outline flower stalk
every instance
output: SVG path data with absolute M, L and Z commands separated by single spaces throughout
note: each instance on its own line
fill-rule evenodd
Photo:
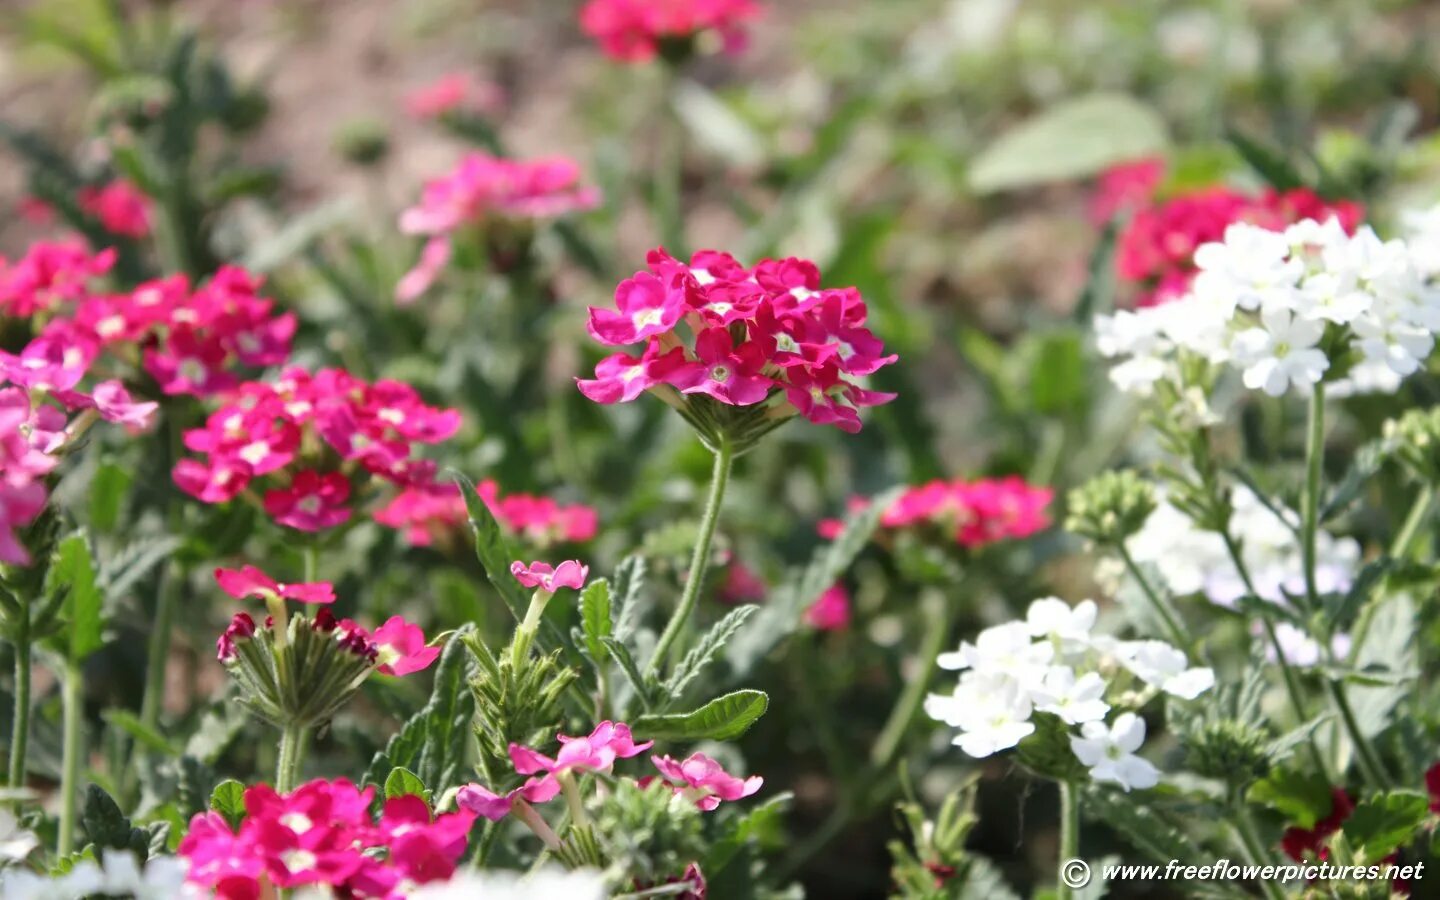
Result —
M 83 673 L 78 663 L 66 660 L 62 674 L 62 716 L 63 722 L 62 779 L 60 789 L 61 805 L 57 841 L 57 854 L 63 857 L 73 851 L 83 750 Z
M 23 787 L 26 780 L 27 767 L 26 763 L 31 711 L 32 650 L 30 636 L 30 612 L 27 601 L 22 599 L 17 631 L 14 641 L 15 667 L 14 705 L 7 785 L 13 788 Z
M 309 729 L 304 724 L 290 723 L 283 728 L 277 765 L 276 790 L 283 794 L 292 791 L 299 784 L 301 767 L 309 733 Z
M 648 667 L 651 674 L 657 673 L 664 664 L 688 621 L 698 601 L 720 512 L 733 463 L 734 452 L 729 441 L 723 439 L 714 451 L 712 475 L 707 501 L 690 564 L 686 585 L 679 604 L 659 639 Z
M 1066 780 L 1059 783 L 1061 807 L 1060 819 L 1059 874 L 1056 895 L 1058 900 L 1073 900 L 1074 890 L 1067 880 L 1065 868 L 1068 862 L 1079 858 L 1080 811 L 1079 786 L 1073 781 Z

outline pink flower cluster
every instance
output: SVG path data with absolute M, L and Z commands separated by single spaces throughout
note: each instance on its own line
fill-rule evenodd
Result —
M 137 239 L 146 237 L 152 229 L 152 203 L 149 197 L 130 181 L 118 179 L 98 187 L 84 187 L 78 192 L 77 201 L 80 208 L 98 221 L 104 229 L 119 236 Z
M 325 607 L 335 601 L 333 586 L 330 582 L 280 583 L 256 567 L 247 565 L 239 569 L 216 568 L 215 577 L 221 589 L 235 599 L 257 598 L 276 605 L 286 599 L 322 607 L 312 620 L 312 627 L 317 630 L 334 633 L 336 641 L 344 648 L 371 660 L 380 674 L 402 676 L 427 669 L 438 657 L 442 648 L 428 646 L 421 628 L 394 615 L 372 633 L 350 619 L 336 619 Z M 254 620 L 244 612 L 235 615 L 226 630 L 217 641 L 217 658 L 225 663 L 236 657 L 236 639 L 253 637 L 256 631 Z M 267 618 L 264 624 L 267 629 L 275 627 L 273 619 Z
M 1120 236 L 1117 251 L 1117 269 L 1120 279 L 1140 286 L 1139 306 L 1152 306 L 1178 299 L 1187 292 L 1195 274 L 1194 253 L 1201 244 L 1222 240 L 1226 227 L 1239 221 L 1278 231 L 1299 220 L 1310 218 L 1320 221 L 1337 218 L 1348 233 L 1353 231 L 1363 219 L 1364 207 L 1348 201 L 1328 202 L 1307 188 L 1280 192 L 1267 190 L 1257 196 L 1221 187 L 1214 187 L 1182 194 L 1138 210 Z
M 746 23 L 760 15 L 762 8 L 752 0 L 590 0 L 581 11 L 581 24 L 584 31 L 599 43 L 606 54 L 617 60 L 631 63 L 648 61 L 656 56 L 663 41 L 687 41 L 701 32 L 718 32 L 727 53 L 739 53 L 747 44 Z
M 823 631 L 842 631 L 848 629 L 852 619 L 851 598 L 843 584 L 838 583 L 825 590 L 804 613 L 803 622 L 813 628 Z M 729 566 L 719 589 L 719 597 L 722 602 L 734 604 L 750 601 L 759 602 L 764 600 L 768 591 L 768 586 L 760 576 L 742 563 L 736 562 Z
M 266 784 L 251 786 L 244 793 L 245 817 L 236 831 L 218 811 L 196 814 L 177 852 L 189 862 L 188 881 L 225 900 L 251 900 L 274 895 L 274 889 L 327 886 L 339 897 L 401 899 L 417 885 L 450 880 L 465 849 L 475 814 L 465 811 L 434 816 L 422 797 L 408 795 L 387 799 L 377 821 L 369 811 L 376 798 L 374 787 L 361 790 L 347 779 L 310 781 L 289 794 L 279 794 Z
M 1120 213 L 1131 213 L 1151 202 L 1165 175 L 1166 165 L 1164 158 L 1152 157 L 1115 165 L 1100 175 L 1090 202 L 1090 219 L 1094 225 L 1103 225 Z
M 1046 509 L 1053 498 L 1053 489 L 1031 485 L 1017 476 L 994 479 L 935 481 L 906 489 L 881 516 L 880 526 L 887 529 L 933 526 L 940 528 L 962 547 L 975 548 L 1003 540 L 1025 538 L 1043 530 L 1051 524 Z M 820 535 L 829 539 L 838 536 L 843 526 L 841 520 L 826 520 L 820 523 Z M 865 508 L 871 502 L 864 498 L 852 498 L 849 505 L 852 511 Z
M 483 785 L 471 784 L 460 789 L 456 801 L 460 807 L 497 822 L 516 809 L 518 802 L 534 803 L 552 800 L 563 788 L 562 780 L 571 772 L 611 772 L 617 759 L 633 758 L 653 746 L 653 741 L 636 743 L 627 724 L 603 721 L 588 736 L 574 737 L 556 735 L 562 747 L 554 758 L 518 744 L 511 744 L 509 750 L 511 761 L 518 775 L 530 777 L 520 786 L 505 794 L 498 794 Z M 652 762 L 661 773 L 665 784 L 706 811 L 715 809 L 721 801 L 732 801 L 755 794 L 764 782 L 759 776 L 742 779 L 729 775 L 716 761 L 697 753 L 678 763 L 667 756 L 652 755 Z M 642 785 L 654 780 L 651 776 L 641 780 Z
M 595 509 L 582 504 L 562 505 L 550 497 L 521 493 L 502 496 L 494 480 L 484 480 L 477 487 L 477 493 L 490 511 L 505 528 L 531 544 L 544 547 L 557 543 L 579 543 L 592 539 L 598 531 L 598 517 Z M 406 532 L 407 540 L 414 546 L 430 546 L 437 536 L 446 534 L 467 520 L 467 512 L 459 485 L 437 483 L 406 488 L 374 516 L 377 522 Z
M 396 288 L 396 301 L 402 304 L 412 303 L 432 285 L 451 257 L 451 234 L 465 225 L 492 218 L 515 219 L 547 219 L 596 206 L 599 200 L 598 190 L 582 183 L 578 164 L 566 157 L 548 157 L 531 160 L 504 159 L 477 152 L 466 155 L 450 173 L 425 183 L 419 204 L 402 212 L 399 224 L 401 232 L 429 237 L 417 266 L 404 276 Z
M 413 455 L 415 445 L 441 443 L 459 430 L 459 411 L 426 406 L 412 386 L 391 379 L 368 383 L 340 369 L 324 369 L 312 374 L 299 367 L 288 367 L 272 382 L 249 381 L 239 386 L 207 420 L 205 427 L 185 432 L 184 445 L 204 459 L 182 458 L 173 469 L 173 479 L 184 491 L 207 503 L 227 503 L 262 477 L 272 485 L 263 495 L 264 511 L 281 526 L 315 533 L 347 522 L 352 514 L 352 478 L 366 474 L 405 488 L 436 485 L 436 465 Z
M 588 330 L 598 342 L 611 346 L 645 343 L 640 357 L 617 353 L 599 362 L 594 379 L 578 379 L 578 389 L 593 401 L 606 404 L 631 401 L 645 391 L 662 387 L 687 395 L 704 394 L 723 404 L 745 407 L 766 402 L 773 394 L 782 394 L 790 409 L 811 421 L 855 432 L 861 428 L 857 409 L 886 402 L 895 396 L 863 389 L 850 378 L 869 376 L 898 357 L 884 354 L 882 342 L 865 327 L 868 309 L 855 288 L 821 289 L 818 267 L 802 259 L 765 260 L 747 269 L 726 253 L 700 250 L 686 265 L 657 248 L 648 255 L 648 269 L 620 283 L 615 292 L 615 309 L 590 307 Z M 682 324 L 692 340 L 688 346 L 681 333 Z

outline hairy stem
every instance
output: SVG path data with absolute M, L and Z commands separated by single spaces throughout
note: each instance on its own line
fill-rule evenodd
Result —
M 936 661 L 944 647 L 958 615 L 960 604 L 957 596 L 940 596 L 940 605 L 929 609 L 924 623 L 925 633 L 919 656 L 920 665 L 907 682 L 901 696 L 872 747 L 871 764 L 876 770 L 886 768 L 894 759 L 922 706 L 936 667 Z
M 174 615 L 183 578 L 178 567 L 172 566 L 165 574 L 159 593 L 148 647 L 146 679 L 140 714 L 142 723 L 152 730 L 157 730 L 163 708 L 166 679 Z
M 308 727 L 293 723 L 283 728 L 277 769 L 276 790 L 281 793 L 287 793 L 294 790 L 299 781 L 301 767 L 308 737 Z
M 1080 808 L 1078 790 L 1078 785 L 1070 781 L 1060 782 L 1061 816 L 1057 887 L 1056 896 L 1058 900 L 1072 900 L 1074 895 L 1073 888 L 1067 883 L 1065 867 L 1066 863 L 1079 857 Z
M 691 560 L 686 585 L 680 602 L 658 641 L 648 667 L 650 674 L 658 673 L 683 630 L 697 603 L 703 583 L 711 547 L 733 462 L 733 452 L 728 441 L 723 441 L 715 452 L 709 493 Z
M 1256 832 L 1254 823 L 1243 801 L 1237 797 L 1232 800 L 1232 812 L 1231 823 L 1251 865 L 1266 866 L 1270 858 Z M 1283 892 L 1274 880 L 1260 880 L 1261 888 L 1269 900 L 1283 900 L 1284 896 Z
M 83 674 L 78 663 L 67 662 L 62 673 L 63 743 L 62 758 L 61 804 L 56 852 L 62 857 L 74 850 L 74 843 L 79 784 L 83 755 Z
M 1144 594 L 1163 623 L 1168 638 L 1174 645 L 1184 651 L 1187 657 L 1192 657 L 1191 642 L 1188 638 L 1176 612 L 1162 596 L 1152 586 L 1130 554 L 1123 541 L 1118 541 L 1116 545 L 1120 556 L 1128 571 L 1140 586 Z
M 15 670 L 14 705 L 7 785 L 13 788 L 21 788 L 25 785 L 27 769 L 26 761 L 31 710 L 31 689 L 32 655 L 29 631 L 30 617 L 28 601 L 22 600 L 22 612 L 15 641 Z

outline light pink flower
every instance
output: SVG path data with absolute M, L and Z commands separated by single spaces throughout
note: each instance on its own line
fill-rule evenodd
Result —
M 395 294 L 397 304 L 403 306 L 411 305 L 432 286 L 452 258 L 452 242 L 447 236 L 436 236 L 427 241 L 423 247 L 420 258 L 415 267 L 406 273 L 397 284 Z
M 670 787 L 678 794 L 692 800 L 701 810 L 713 811 L 723 801 L 734 801 L 755 794 L 762 786 L 763 780 L 759 775 L 743 779 L 730 775 L 713 759 L 701 753 L 695 753 L 679 763 L 668 756 L 658 755 L 652 757 L 652 761 Z
M 404 103 L 407 114 L 418 119 L 435 119 L 452 112 L 485 114 L 496 112 L 504 102 L 503 91 L 494 83 L 480 80 L 470 73 L 461 71 L 449 73 L 407 94 Z
M 401 676 L 423 670 L 433 663 L 442 652 L 439 646 L 427 646 L 423 631 L 419 626 L 406 622 L 401 616 L 393 616 L 371 635 L 370 639 L 378 651 L 378 671 L 382 674 Z
M 588 567 L 577 560 L 568 560 L 555 567 L 540 561 L 533 562 L 528 566 L 517 560 L 511 564 L 511 573 L 524 587 L 538 587 L 553 594 L 559 587 L 569 587 L 578 591 L 583 587 L 588 574 Z

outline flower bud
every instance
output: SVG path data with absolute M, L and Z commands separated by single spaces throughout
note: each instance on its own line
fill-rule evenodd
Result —
M 1440 481 L 1440 406 L 1429 408 L 1410 410 L 1399 418 L 1387 421 L 1384 426 L 1385 441 L 1391 445 L 1398 459 L 1416 478 L 1432 484 Z
M 1066 529 L 1103 545 L 1118 545 L 1136 533 L 1156 506 L 1153 487 L 1131 471 L 1123 470 L 1115 472 L 1105 472 L 1069 493 L 1068 498 L 1070 513 L 1066 523 Z

